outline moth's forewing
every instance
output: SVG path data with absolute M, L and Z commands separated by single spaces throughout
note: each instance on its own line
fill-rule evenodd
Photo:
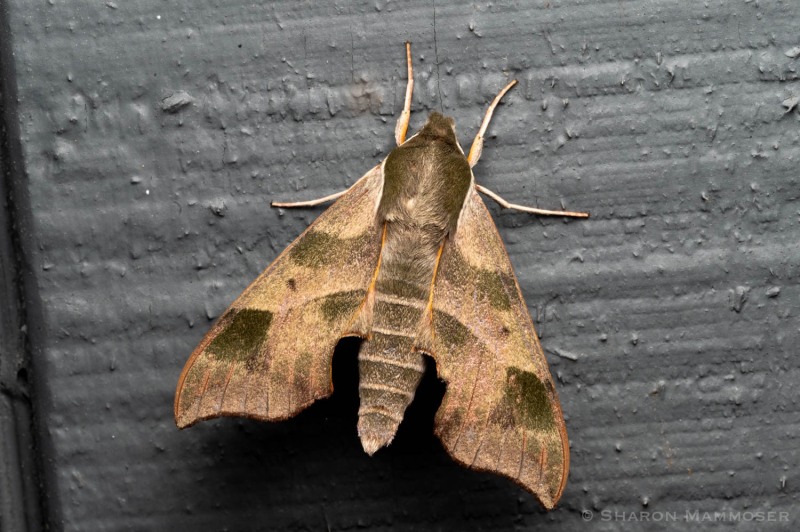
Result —
M 382 185 L 381 169 L 379 165 L 366 174 L 344 195 L 330 207 L 251 284 L 219 319 L 192 354 L 179 379 L 174 405 L 176 424 L 182 428 L 204 419 L 225 415 L 250 417 L 265 420 L 285 419 L 295 414 L 317 399 L 328 396 L 332 392 L 331 361 L 335 346 L 363 302 L 380 254 L 381 234 L 375 215 Z
M 560 497 L 567 479 L 569 458 L 567 434 L 560 406 L 548 366 L 499 234 L 482 200 L 473 188 L 468 196 L 455 233 L 446 241 L 433 290 L 433 329 L 432 354 L 436 361 L 439 375 L 448 386 L 435 420 L 435 431 L 452 457 L 469 467 L 498 473 L 511 478 L 536 495 L 545 508 L 552 508 Z

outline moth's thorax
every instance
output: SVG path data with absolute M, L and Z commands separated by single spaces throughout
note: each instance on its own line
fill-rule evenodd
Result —
M 391 152 L 384 162 L 384 186 L 378 213 L 383 220 L 413 227 L 425 228 L 427 233 L 435 233 L 440 241 L 448 232 L 454 229 L 472 180 L 470 166 L 457 141 L 452 119 L 434 111 L 420 131 L 414 136 Z

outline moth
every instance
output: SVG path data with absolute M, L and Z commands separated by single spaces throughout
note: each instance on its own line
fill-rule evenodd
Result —
M 391 442 L 424 372 L 424 354 L 432 357 L 446 390 L 435 418 L 435 432 L 451 457 L 468 467 L 508 476 L 533 494 L 547 509 L 553 508 L 563 491 L 568 473 L 569 451 L 565 425 L 553 380 L 500 236 L 478 192 L 484 193 L 507 208 L 533 213 L 587 218 L 587 213 L 542 210 L 512 204 L 476 183 L 471 169 L 480 159 L 485 132 L 496 106 L 515 81 L 503 88 L 489 107 L 468 154 L 459 146 L 453 120 L 433 111 L 420 131 L 406 140 L 414 84 L 410 44 L 405 43 L 408 78 L 404 106 L 395 129 L 397 147 L 346 191 L 308 202 L 272 203 L 279 208 L 312 206 L 336 199 L 224 312 L 191 355 L 179 379 L 174 405 L 176 423 L 180 429 L 217 416 L 240 416 L 270 421 L 287 419 L 332 392 L 331 367 L 333 351 L 340 338 L 354 335 L 363 339 L 358 355 L 359 389 L 358 433 L 364 450 L 371 455 Z

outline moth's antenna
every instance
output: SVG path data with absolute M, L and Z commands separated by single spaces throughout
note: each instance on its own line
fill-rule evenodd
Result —
M 438 50 L 436 28 L 436 9 L 435 0 L 432 0 L 433 6 L 433 24 L 434 44 L 435 58 L 437 78 L 437 88 L 438 96 L 440 107 L 442 114 L 444 113 L 440 82 L 440 76 L 438 54 Z

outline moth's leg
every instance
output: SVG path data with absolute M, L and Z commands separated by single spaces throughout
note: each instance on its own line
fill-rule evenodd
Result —
M 513 80 L 502 89 L 494 99 L 488 108 L 480 128 L 473 142 L 468 155 L 468 160 L 470 167 L 474 167 L 481 155 L 483 145 L 484 135 L 494 111 L 499 102 L 506 92 L 512 88 L 518 81 Z
M 511 209 L 534 214 L 545 215 L 563 216 L 581 218 L 588 218 L 590 213 L 565 211 L 547 210 L 524 206 L 517 204 L 510 203 L 495 193 L 480 185 L 476 184 L 476 190 L 485 194 L 494 200 L 500 205 L 505 208 Z
M 414 350 L 430 354 L 433 354 L 433 316 L 434 294 L 434 288 L 438 273 L 445 242 L 442 242 L 439 247 L 435 261 L 428 294 L 428 300 L 425 306 L 415 335 Z
M 434 265 L 434 268 L 429 291 L 429 296 L 427 304 L 425 311 L 426 316 L 432 317 L 434 296 L 434 287 L 439 268 L 440 263 L 442 254 L 444 247 L 444 241 L 440 246 L 438 250 Z
M 284 208 L 311 207 L 334 200 L 345 194 L 350 188 L 318 199 L 296 202 L 271 202 L 271 207 Z
M 411 43 L 406 41 L 407 69 L 407 85 L 405 97 L 404 107 L 396 125 L 395 136 L 397 144 L 401 145 L 405 140 L 410 118 L 410 111 L 412 96 L 414 82 L 413 77 L 411 50 Z

